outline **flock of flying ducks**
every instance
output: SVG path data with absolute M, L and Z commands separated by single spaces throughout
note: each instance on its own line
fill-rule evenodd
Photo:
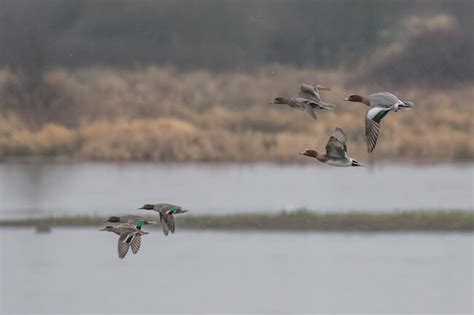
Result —
M 386 92 L 380 92 L 364 97 L 354 93 L 343 99 L 346 101 L 359 102 L 368 106 L 365 116 L 365 130 L 368 152 L 372 153 L 376 145 L 382 120 L 389 112 L 414 108 L 413 102 L 400 100 L 393 94 Z M 118 244 L 118 254 L 121 259 L 125 257 L 130 247 L 134 255 L 139 251 L 141 244 L 141 236 L 149 233 L 142 230 L 143 225 L 157 223 L 137 215 L 125 215 L 120 217 L 114 216 L 105 221 L 107 225 L 100 231 L 108 231 L 119 235 Z M 327 153 L 321 154 L 312 149 L 306 149 L 299 154 L 314 158 L 329 165 L 339 167 L 364 166 L 348 155 L 346 143 L 347 138 L 343 130 L 337 127 L 325 147 Z M 277 97 L 270 104 L 284 104 L 300 110 L 306 111 L 312 118 L 317 119 L 315 109 L 333 110 L 336 105 L 321 101 L 320 90 L 331 90 L 327 87 L 317 84 L 301 84 L 299 94 L 289 98 Z M 174 215 L 189 212 L 185 208 L 172 204 L 162 203 L 160 204 L 146 204 L 139 209 L 157 211 L 165 236 L 175 231 Z
M 344 101 L 359 102 L 368 106 L 365 117 L 365 130 L 368 152 L 372 153 L 376 145 L 380 129 L 380 124 L 383 118 L 391 111 L 397 111 L 401 109 L 414 109 L 413 102 L 400 100 L 393 94 L 386 92 L 379 92 L 365 97 L 356 94 L 352 94 L 345 98 Z M 325 148 L 327 154 L 321 154 L 312 149 L 307 149 L 299 153 L 303 155 L 315 158 L 319 161 L 330 165 L 339 167 L 360 166 L 364 166 L 354 159 L 348 156 L 346 143 L 347 137 L 342 129 L 336 128 L 335 132 L 331 136 Z M 335 108 L 334 104 L 327 103 L 322 101 L 320 95 L 320 90 L 330 90 L 327 87 L 316 84 L 301 84 L 299 94 L 290 98 L 278 97 L 273 100 L 270 104 L 284 104 L 297 109 L 305 111 L 316 120 L 315 109 L 324 109 L 331 110 Z
M 143 225 L 154 224 L 158 223 L 138 215 L 125 215 L 120 217 L 116 216 L 109 217 L 105 222 L 107 225 L 99 231 L 108 231 L 119 235 L 118 244 L 118 254 L 119 258 L 124 259 L 130 248 L 135 255 L 139 250 L 141 246 L 141 236 L 149 233 L 142 230 Z M 138 210 L 152 210 L 159 213 L 160 220 L 164 234 L 167 236 L 169 232 L 174 233 L 175 227 L 174 215 L 188 212 L 188 210 L 180 206 L 164 203 L 159 204 L 146 204 Z

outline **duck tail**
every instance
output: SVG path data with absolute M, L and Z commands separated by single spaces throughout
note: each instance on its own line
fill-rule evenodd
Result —
M 406 109 L 413 109 L 414 107 L 414 103 L 410 101 L 403 101 L 403 104 L 405 105 L 399 106 Z
M 330 90 L 330 88 L 319 84 L 310 84 L 315 88 L 316 88 L 320 90 Z

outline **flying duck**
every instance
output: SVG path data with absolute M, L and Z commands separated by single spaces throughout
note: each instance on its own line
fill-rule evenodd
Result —
M 376 145 L 379 133 L 381 120 L 391 111 L 397 112 L 400 109 L 408 110 L 414 108 L 414 103 L 409 101 L 402 101 L 392 94 L 387 92 L 380 92 L 364 97 L 356 94 L 352 94 L 345 98 L 344 101 L 361 102 L 368 106 L 365 117 L 365 132 L 367 140 L 368 153 L 372 153 Z
M 110 225 L 106 226 L 99 231 L 107 231 L 112 232 L 119 235 L 118 244 L 118 254 L 120 259 L 123 259 L 126 255 L 130 246 L 133 253 L 136 254 L 140 248 L 141 244 L 141 236 L 149 233 L 144 231 L 143 231 L 133 225 L 126 223 L 121 223 L 117 225 Z
M 188 212 L 188 210 L 180 206 L 175 205 L 166 203 L 159 204 L 146 204 L 139 209 L 149 210 L 153 210 L 159 213 L 160 217 L 160 222 L 161 222 L 164 234 L 167 236 L 169 232 L 174 233 L 175 227 L 174 215 Z
M 327 87 L 316 84 L 300 84 L 300 90 L 297 96 L 294 96 L 288 99 L 283 97 L 278 97 L 269 103 L 274 104 L 284 104 L 288 105 L 293 108 L 296 108 L 300 110 L 305 110 L 309 115 L 315 119 L 317 119 L 316 115 L 314 110 L 319 108 L 331 110 L 335 108 L 335 105 L 321 101 L 320 94 L 320 90 L 330 90 Z
M 319 161 L 327 164 L 333 166 L 340 167 L 361 166 L 365 166 L 360 163 L 354 159 L 348 156 L 347 152 L 346 141 L 347 137 L 341 128 L 336 128 L 334 133 L 331 135 L 329 140 L 326 145 L 326 154 L 320 154 L 316 151 L 312 149 L 306 149 L 299 154 L 315 158 Z

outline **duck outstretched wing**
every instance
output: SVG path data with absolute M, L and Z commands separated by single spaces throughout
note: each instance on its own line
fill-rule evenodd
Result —
M 175 229 L 175 224 L 174 215 L 169 215 L 168 218 L 167 222 L 169 230 L 172 232 L 170 233 L 174 233 Z
M 367 140 L 367 145 L 368 153 L 374 152 L 373 151 L 377 142 L 380 129 L 380 124 L 377 122 L 366 117 L 365 121 L 366 123 L 365 128 L 365 132 Z
M 315 113 L 314 108 L 312 104 L 314 103 L 310 102 L 305 102 L 304 104 L 304 108 L 307 113 L 314 119 L 317 119 L 317 117 Z
M 339 158 L 345 158 L 347 149 L 346 144 L 347 138 L 343 130 L 339 128 L 336 128 L 334 133 L 331 136 L 326 146 L 326 155 L 330 157 Z
M 300 91 L 298 95 L 298 97 L 311 101 L 312 108 L 313 107 L 317 107 L 319 108 L 332 110 L 337 106 L 334 104 L 323 102 L 320 97 L 320 92 L 318 88 L 329 90 L 329 88 L 323 87 L 324 86 L 305 84 L 301 84 L 300 87 Z
M 380 124 L 382 120 L 391 110 L 392 106 L 383 107 L 372 105 L 367 110 L 365 120 L 365 132 L 367 140 L 367 147 L 369 153 L 373 152 L 376 145 L 379 134 L 380 128 Z
M 140 248 L 141 246 L 141 235 L 139 234 L 135 234 L 131 242 L 130 241 L 130 246 L 133 253 L 134 254 L 136 254 Z
M 301 97 L 311 100 L 316 101 L 321 101 L 320 96 L 319 89 L 309 84 L 301 84 L 300 86 L 300 90 L 298 96 Z
M 168 226 L 166 217 L 169 215 L 161 213 L 160 214 L 160 220 L 162 227 L 164 235 L 167 236 L 169 233 L 169 228 Z
M 123 259 L 126 255 L 128 251 L 130 245 L 126 241 L 126 240 L 129 235 L 128 233 L 124 233 L 122 234 L 121 234 L 118 240 L 118 254 L 120 259 Z

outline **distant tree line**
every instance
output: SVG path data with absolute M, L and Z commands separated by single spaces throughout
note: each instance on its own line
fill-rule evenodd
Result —
M 98 65 L 132 67 L 151 64 L 170 65 L 184 70 L 202 68 L 214 71 L 231 70 L 248 70 L 258 65 L 276 63 L 300 67 L 307 66 L 325 68 L 340 65 L 352 65 L 384 42 L 382 31 L 393 26 L 406 15 L 442 12 L 455 16 L 466 33 L 472 33 L 474 1 L 389 1 L 367 0 L 316 1 L 222 0 L 162 0 L 158 1 L 146 0 L 135 1 L 115 0 L 48 0 L 40 1 L 18 0 L 0 0 L 0 65 L 22 69 L 31 76 L 34 85 L 37 76 L 47 67 L 78 67 Z

